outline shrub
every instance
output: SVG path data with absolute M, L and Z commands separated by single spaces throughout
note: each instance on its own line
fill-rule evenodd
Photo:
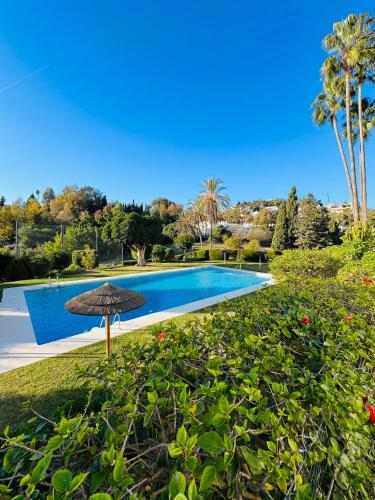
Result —
M 191 249 L 194 243 L 194 239 L 192 235 L 188 233 L 181 233 L 174 238 L 174 243 L 176 247 L 186 252 L 186 251 Z
M 245 261 L 254 261 L 259 259 L 259 257 L 260 245 L 258 240 L 253 240 L 245 245 L 243 253 L 243 257 Z
M 265 255 L 264 255 L 266 260 L 269 261 L 273 260 L 276 256 L 277 255 L 275 250 L 271 248 L 266 248 L 265 251 Z
M 25 259 L 21 258 L 22 257 L 18 258 L 14 257 L 8 264 L 5 269 L 4 273 L 6 281 L 15 281 L 27 279 L 31 278 L 30 273 L 25 263 Z
M 76 264 L 72 263 L 67 268 L 63 269 L 62 274 L 65 275 L 71 275 L 81 273 L 85 271 L 86 270 L 82 267 Z
M 88 246 L 84 246 L 86 247 L 82 250 L 74 250 L 72 253 L 72 264 L 82 267 L 87 270 L 96 268 L 98 265 L 98 256 L 96 251 Z
M 175 256 L 175 253 L 173 248 L 166 248 L 165 253 L 165 259 L 168 263 L 168 261 L 173 261 Z
M 361 260 L 349 261 L 338 271 L 338 279 L 345 282 L 360 283 L 367 279 L 370 279 L 375 282 L 375 252 L 367 252 Z
M 225 240 L 225 246 L 229 248 L 229 249 L 233 249 L 237 250 L 242 248 L 243 244 L 243 239 L 238 236 L 231 236 Z
M 209 259 L 210 261 L 217 260 L 223 260 L 223 254 L 222 250 L 215 248 L 213 248 L 209 250 Z
M 151 259 L 153 262 L 162 262 L 165 258 L 166 251 L 164 246 L 159 244 L 156 244 L 152 246 Z
M 25 255 L 25 261 L 26 265 L 29 270 L 31 276 L 35 278 L 36 277 L 43 277 L 47 276 L 52 267 L 51 260 L 50 256 L 45 255 L 44 253 L 39 250 L 28 250 Z
M 281 256 L 277 256 L 270 264 L 271 273 L 278 279 L 328 278 L 336 276 L 339 269 L 343 263 L 338 259 L 330 256 L 328 253 L 321 250 L 286 250 Z
M 5 270 L 7 267 L 12 261 L 14 257 L 11 254 L 8 249 L 4 248 L 0 248 L 0 279 L 5 277 Z
M 48 257 L 50 261 L 50 268 L 54 270 L 62 271 L 62 270 L 70 265 L 71 261 L 71 254 L 66 252 L 56 252 L 49 254 Z
M 200 249 L 195 252 L 196 259 L 201 261 L 208 260 L 209 256 L 209 251 L 206 249 Z
M 210 314 L 184 325 L 172 324 L 154 329 L 154 340 L 142 345 L 135 343 L 107 362 L 93 362 L 83 375 L 88 386 L 95 387 L 95 400 L 91 391 L 80 409 L 79 404 L 66 405 L 65 414 L 56 416 L 51 424 L 39 419 L 26 425 L 23 432 L 15 435 L 8 429 L 2 434 L 0 480 L 10 498 L 90 498 L 190 498 L 294 498 L 299 500 L 317 498 L 370 498 L 373 490 L 373 446 L 374 426 L 368 423 L 369 413 L 363 409 L 362 396 L 375 394 L 375 381 L 372 373 L 375 343 L 372 321 L 375 301 L 375 289 L 320 283 L 292 289 L 289 285 L 270 287 L 237 300 L 225 302 Z
M 212 228 L 212 242 L 215 243 L 221 243 L 227 239 L 227 238 L 231 237 L 232 233 L 229 228 L 221 224 L 219 224 Z M 211 241 L 211 234 L 208 238 L 208 241 Z

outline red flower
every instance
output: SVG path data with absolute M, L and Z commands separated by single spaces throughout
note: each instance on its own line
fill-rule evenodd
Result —
M 372 424 L 375 424 L 375 407 L 374 407 L 369 403 L 367 403 L 367 409 L 370 413 L 369 420 Z
M 368 285 L 373 285 L 374 283 L 372 279 L 370 278 L 364 278 L 362 282 L 364 284 L 370 286 Z
M 311 321 L 309 317 L 307 316 L 305 316 L 301 321 L 302 324 L 306 325 L 311 323 Z
M 160 342 L 163 342 L 165 340 L 166 336 L 166 332 L 162 332 L 157 336 L 157 340 Z
M 351 313 L 349 314 L 348 315 L 343 317 L 342 319 L 345 321 L 349 321 L 353 319 L 353 315 Z

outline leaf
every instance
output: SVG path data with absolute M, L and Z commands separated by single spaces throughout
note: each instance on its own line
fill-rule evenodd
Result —
M 283 493 L 286 493 L 287 489 L 287 482 L 285 478 L 279 478 L 275 480 L 278 486 Z
M 42 458 L 36 465 L 33 469 L 31 476 L 32 478 L 33 483 L 37 483 L 44 479 L 52 458 L 52 452 L 50 452 Z
M 70 470 L 66 469 L 60 469 L 62 470 L 58 470 L 53 474 L 52 479 L 52 485 L 59 493 L 63 493 L 68 490 L 70 484 L 72 480 L 72 473 Z
M 226 397 L 223 395 L 222 395 L 219 400 L 219 408 L 222 413 L 227 414 L 228 414 L 230 410 L 230 406 L 228 401 Z
M 169 492 L 171 497 L 173 498 L 180 493 L 184 493 L 185 492 L 186 484 L 186 479 L 184 475 L 180 472 L 176 471 L 173 475 L 169 484 Z
M 121 451 L 118 455 L 118 456 L 116 460 L 113 472 L 113 478 L 115 482 L 119 483 L 122 479 L 124 475 L 124 465 L 123 452 Z
M 72 492 L 79 488 L 79 487 L 84 481 L 88 475 L 90 473 L 80 473 L 73 478 L 69 488 L 69 491 Z
M 146 411 L 144 417 L 144 424 L 143 422 L 144 427 L 146 427 L 150 421 L 151 417 L 152 417 L 153 413 L 155 407 L 154 404 L 151 404 L 147 406 Z
M 297 452 L 298 450 L 298 446 L 297 444 L 293 439 L 289 438 L 288 437 L 288 441 L 289 445 L 294 452 Z
M 113 500 L 113 498 L 110 494 L 106 493 L 95 493 L 88 498 L 91 500 Z
M 22 487 L 29 483 L 30 483 L 31 479 L 31 475 L 29 474 L 26 475 L 22 478 L 20 482 L 20 486 Z
M 214 431 L 210 431 L 205 433 L 198 437 L 197 443 L 199 447 L 208 452 L 214 454 L 221 454 L 224 450 L 224 445 L 223 440 L 218 433 Z
M 100 488 L 107 476 L 107 472 L 103 471 L 98 471 L 94 473 L 90 482 L 90 491 L 96 492 L 94 491 L 96 491 Z
M 46 450 L 54 451 L 60 447 L 64 441 L 64 437 L 61 435 L 56 435 L 52 437 L 51 437 L 48 442 L 46 446 Z
M 245 446 L 241 446 L 240 449 L 250 469 L 253 474 L 257 474 L 261 473 L 262 469 L 262 466 L 256 453 Z
M 211 486 L 215 480 L 216 475 L 216 471 L 214 466 L 210 465 L 207 465 L 203 471 L 200 482 L 200 487 L 199 491 L 202 492 L 208 490 Z
M 190 482 L 188 489 L 188 496 L 189 500 L 196 500 L 197 498 L 197 490 L 196 483 L 194 479 L 193 478 Z
M 186 385 L 184 385 L 180 393 L 178 398 L 179 402 L 181 405 L 185 404 L 187 398 Z
M 147 394 L 147 398 L 149 402 L 150 403 L 154 404 L 156 403 L 158 399 L 158 395 L 156 391 L 152 391 L 154 392 L 148 392 Z
M 183 446 L 186 444 L 188 437 L 187 431 L 186 430 L 184 426 L 181 426 L 178 430 L 176 438 L 177 439 L 177 443 L 181 446 Z
M 187 497 L 182 493 L 178 493 L 174 498 L 174 500 L 187 500 Z
M 267 441 L 267 445 L 268 449 L 274 453 L 278 452 L 277 451 L 277 448 L 275 443 L 272 441 Z

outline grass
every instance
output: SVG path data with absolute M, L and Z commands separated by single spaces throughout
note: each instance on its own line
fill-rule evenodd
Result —
M 85 397 L 86 390 L 78 371 L 103 358 L 105 350 L 105 342 L 100 342 L 95 344 L 66 353 L 16 369 L 0 375 L 0 430 L 6 425 L 17 426 L 31 416 L 30 410 L 21 411 L 23 407 L 31 401 L 34 409 L 45 416 L 50 418 L 56 412 L 56 408 L 66 403 Z M 144 268 L 139 268 L 127 266 L 109 267 L 87 272 L 64 279 L 64 281 L 75 279 L 84 279 L 98 277 L 109 277 L 119 275 L 196 266 L 207 265 L 207 262 L 191 262 L 187 263 L 165 263 L 151 264 Z M 132 342 L 146 342 L 152 340 L 151 333 L 155 326 L 114 337 L 111 343 L 112 352 L 118 352 Z M 32 285 L 46 283 L 47 279 L 34 279 L 15 282 L 3 283 L 1 287 Z M 261 268 L 255 263 L 247 263 L 242 265 L 243 269 L 266 272 L 268 267 L 263 264 Z M 176 322 L 185 322 L 192 318 L 202 314 L 202 312 L 194 312 L 172 320 Z M 234 267 L 239 264 L 233 262 L 227 263 L 211 261 L 212 264 Z M 163 322 L 156 327 L 162 328 Z

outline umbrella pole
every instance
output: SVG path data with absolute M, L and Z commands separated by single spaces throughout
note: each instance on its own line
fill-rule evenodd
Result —
M 107 359 L 110 355 L 110 315 L 108 314 L 106 314 L 106 353 Z

